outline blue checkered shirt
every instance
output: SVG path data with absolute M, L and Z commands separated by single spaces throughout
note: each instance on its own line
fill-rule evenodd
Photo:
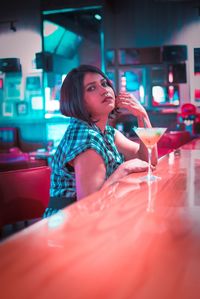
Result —
M 115 129 L 107 124 L 104 134 L 96 125 L 89 125 L 88 123 L 70 116 L 70 121 L 66 131 L 54 155 L 52 162 L 52 171 L 51 180 L 50 197 L 61 197 L 74 198 L 76 201 L 76 185 L 74 168 L 67 163 L 71 161 L 77 156 L 88 149 L 92 149 L 96 151 L 102 158 L 105 164 L 106 170 L 106 178 L 108 178 L 124 160 L 123 155 L 119 153 L 115 145 L 114 140 Z

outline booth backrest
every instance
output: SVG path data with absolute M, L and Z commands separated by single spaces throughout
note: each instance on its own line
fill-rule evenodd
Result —
M 165 133 L 158 142 L 158 153 L 159 157 L 160 157 L 170 152 L 171 151 L 176 149 L 188 142 L 192 139 L 191 134 L 187 131 L 171 131 Z
M 172 132 L 167 132 L 165 136 L 170 138 L 171 142 L 171 147 L 175 149 L 176 149 L 188 142 L 192 139 L 190 132 L 186 131 L 170 131 Z
M 40 218 L 48 204 L 49 199 L 50 177 L 51 170 L 49 166 L 40 167 L 16 170 L 14 171 L 0 172 L 0 227 L 1 227 L 7 224 L 11 224 L 15 223 L 19 221 L 23 221 L 38 218 Z
M 43 159 L 36 159 L 33 157 L 32 157 L 27 153 L 23 153 L 15 148 L 11 148 L 8 153 L 0 153 L 0 172 L 17 170 L 20 169 L 32 168 L 36 167 L 47 166 L 47 161 Z

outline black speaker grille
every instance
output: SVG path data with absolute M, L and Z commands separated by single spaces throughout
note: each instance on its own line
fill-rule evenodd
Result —
M 162 58 L 163 62 L 169 62 L 169 63 L 186 61 L 187 59 L 187 46 L 185 45 L 172 45 L 168 46 L 164 46 L 163 49 L 162 54 Z
M 1 59 L 0 60 L 0 71 L 5 73 L 12 72 L 21 72 L 21 68 L 20 59 L 18 58 L 3 58 Z

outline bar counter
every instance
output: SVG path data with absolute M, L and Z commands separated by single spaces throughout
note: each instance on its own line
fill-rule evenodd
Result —
M 109 187 L 95 193 L 81 201 L 72 205 L 56 215 L 43 220 L 16 234 L 1 243 L 0 248 L 0 292 L 1 298 L 8 299 L 18 298 L 23 299 L 49 299 L 53 298 L 64 299 L 177 299 L 197 299 L 200 295 L 200 139 L 196 139 L 177 150 L 161 158 L 154 173 L 162 177 L 159 181 L 148 184 L 138 179 L 145 173 L 132 174 Z

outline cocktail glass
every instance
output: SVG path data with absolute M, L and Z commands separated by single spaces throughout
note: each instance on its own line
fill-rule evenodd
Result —
M 135 132 L 147 148 L 148 152 L 148 173 L 147 175 L 140 178 L 140 180 L 148 182 L 154 181 L 160 179 L 162 179 L 161 178 L 152 174 L 151 167 L 151 162 L 152 150 L 153 148 L 157 143 L 167 129 L 167 128 L 156 127 L 152 128 L 135 127 L 134 130 Z

